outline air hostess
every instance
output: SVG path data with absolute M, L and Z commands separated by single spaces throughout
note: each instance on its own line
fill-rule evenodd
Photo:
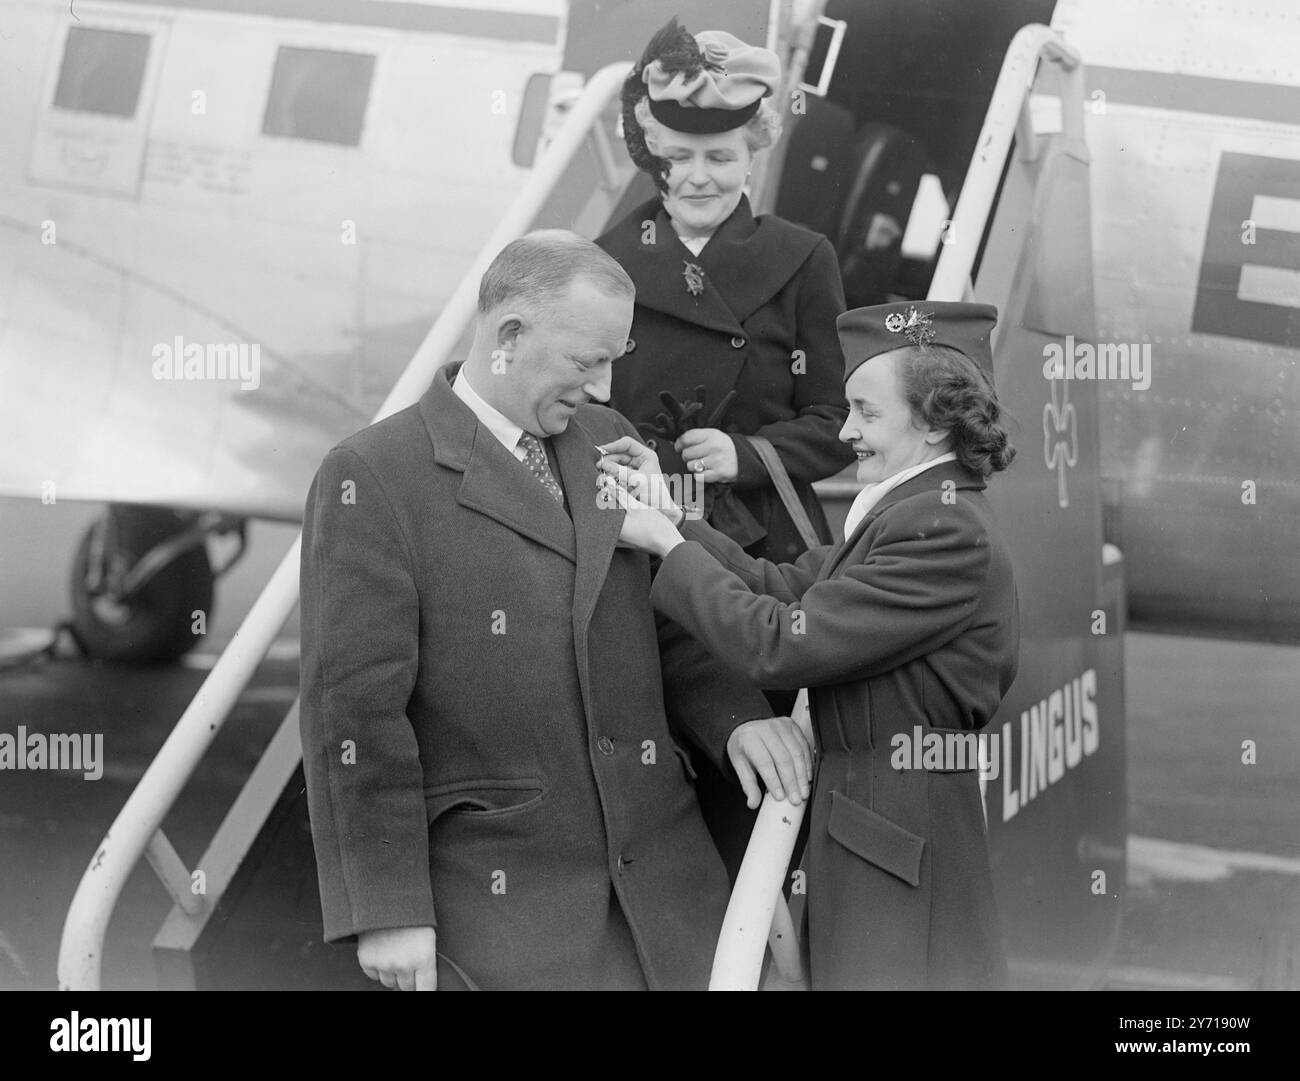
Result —
M 808 687 L 819 762 L 812 792 L 807 862 L 809 970 L 814 989 L 987 989 L 1005 986 L 1006 966 L 992 886 L 976 762 L 906 758 L 892 753 L 901 734 L 973 736 L 988 724 L 1017 673 L 1018 606 L 1010 556 L 984 493 L 988 478 L 1013 460 L 993 384 L 990 339 L 997 312 L 985 304 L 920 302 L 856 309 L 839 318 L 849 413 L 839 437 L 854 452 L 863 489 L 850 510 L 842 538 L 784 564 L 753 558 L 732 540 L 702 521 L 686 521 L 657 488 L 655 511 L 636 499 L 657 464 L 651 451 L 628 440 L 610 446 L 603 469 L 628 509 L 621 538 L 663 559 L 651 592 L 656 609 L 681 624 L 719 658 L 766 689 Z M 742 778 L 752 807 L 761 796 L 753 778 Z

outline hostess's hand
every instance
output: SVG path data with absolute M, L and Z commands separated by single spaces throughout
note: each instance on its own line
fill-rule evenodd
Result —
M 675 525 L 680 525 L 685 514 L 673 499 L 669 486 L 662 477 L 657 456 L 648 448 L 629 437 L 623 437 L 601 448 L 603 454 L 597 466 L 605 477 L 599 478 L 601 491 L 607 493 L 602 505 L 614 506 L 623 504 L 615 502 L 606 486 L 605 476 L 611 479 L 640 503 L 660 511 Z
M 598 478 L 598 490 L 600 494 L 600 504 L 603 508 L 626 507 L 626 502 L 617 494 L 621 492 L 630 496 L 639 504 L 659 512 L 674 526 L 680 525 L 685 516 L 684 511 L 673 500 L 667 484 L 659 474 L 643 474 L 604 459 L 600 465 L 601 474 Z
M 596 448 L 602 452 L 601 464 L 608 460 L 644 474 L 659 474 L 661 470 L 657 455 L 648 447 L 629 436 L 624 436 Z
M 368 977 L 381 982 L 390 989 L 428 991 L 437 990 L 436 949 L 436 932 L 432 926 L 389 928 L 365 931 L 359 934 L 357 954 L 359 963 Z
M 788 717 L 773 717 L 743 723 L 733 730 L 727 744 L 727 753 L 741 783 L 750 809 L 756 809 L 761 805 L 763 793 L 756 780 L 756 774 L 776 800 L 787 799 L 796 806 L 810 795 L 813 767 L 813 750 L 800 725 Z
M 727 483 L 735 481 L 738 476 L 738 461 L 736 449 L 732 437 L 716 428 L 700 428 L 685 432 L 674 445 L 690 470 L 706 483 Z
M 684 540 L 675 526 L 664 513 L 644 504 L 606 472 L 599 477 L 600 491 L 598 497 L 601 507 L 622 509 L 626 511 L 620 530 L 620 543 L 662 558 Z

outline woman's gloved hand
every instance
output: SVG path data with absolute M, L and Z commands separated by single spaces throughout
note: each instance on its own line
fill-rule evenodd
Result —
M 675 444 L 685 432 L 698 428 L 717 428 L 736 395 L 735 389 L 730 390 L 707 418 L 702 417 L 708 401 L 705 385 L 698 385 L 695 389 L 695 400 L 682 403 L 670 391 L 661 391 L 658 396 L 666 410 L 656 414 L 654 422 L 641 422 L 637 427 L 651 439 L 662 439 Z

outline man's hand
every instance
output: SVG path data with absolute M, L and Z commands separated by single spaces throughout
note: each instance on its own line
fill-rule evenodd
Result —
M 436 933 L 432 926 L 387 928 L 367 931 L 359 933 L 357 955 L 360 966 L 368 977 L 381 982 L 389 989 L 432 991 L 437 989 L 436 950 Z
M 684 432 L 674 445 L 686 464 L 687 468 L 705 483 L 733 483 L 738 477 L 738 458 L 735 444 L 731 436 L 715 428 L 699 428 Z
M 799 724 L 788 717 L 772 717 L 743 723 L 733 730 L 727 742 L 727 752 L 747 798 L 747 804 L 752 811 L 761 805 L 763 793 L 757 782 L 756 774 L 777 801 L 788 798 L 792 804 L 798 804 L 810 795 L 813 766 L 813 751 Z

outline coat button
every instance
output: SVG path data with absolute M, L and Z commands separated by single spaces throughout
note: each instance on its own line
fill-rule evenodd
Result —
M 730 342 L 732 349 L 741 349 L 746 345 L 746 341 L 743 337 L 737 336 L 733 336 Z
M 600 736 L 597 742 L 598 748 L 603 755 L 608 756 L 613 755 L 614 751 L 613 741 L 608 736 Z
M 626 866 L 625 858 L 620 854 L 617 859 L 617 869 L 620 874 L 624 873 Z
M 629 354 L 634 352 L 636 348 L 636 343 L 634 339 L 630 338 L 626 340 L 625 353 Z

